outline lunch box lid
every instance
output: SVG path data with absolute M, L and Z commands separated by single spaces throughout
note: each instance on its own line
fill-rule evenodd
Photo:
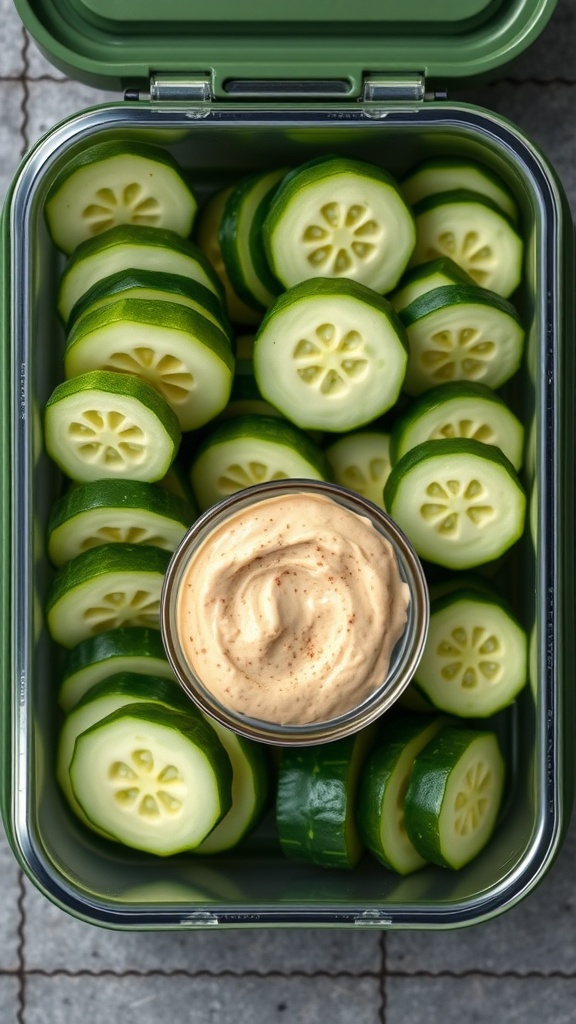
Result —
M 390 75 L 415 74 L 431 84 L 483 77 L 518 56 L 538 36 L 553 13 L 557 0 L 405 0 L 367 0 L 355 5 L 349 0 L 293 0 L 287 5 L 256 0 L 220 0 L 216 3 L 182 0 L 122 0 L 14 0 L 20 17 L 39 47 L 53 65 L 71 77 L 106 90 L 148 90 L 156 75 L 187 76 L 209 83 L 209 95 L 222 98 L 298 95 L 303 99 L 330 95 L 361 97 L 367 75 L 386 73 Z M 185 98 L 172 89 L 168 98 Z

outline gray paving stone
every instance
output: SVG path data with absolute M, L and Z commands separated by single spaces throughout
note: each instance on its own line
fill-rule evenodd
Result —
M 326 978 L 304 979 L 300 977 L 264 979 L 150 978 L 95 979 L 84 977 L 74 979 L 61 977 L 50 979 L 33 977 L 27 981 L 25 1024 L 105 1024 L 121 1021 L 125 1024 L 157 1024 L 157 1020 L 168 1019 L 184 1024 L 298 1024 L 349 1024 L 353 1019 L 368 1024 L 379 1022 L 380 995 L 378 982 L 370 979 Z
M 25 957 L 27 969 L 70 970 L 167 970 L 256 971 L 260 972 L 300 970 L 309 973 L 316 971 L 360 973 L 364 971 L 378 972 L 381 960 L 379 935 L 375 932 L 320 930 L 285 930 L 223 931 L 138 933 L 109 931 L 77 921 L 53 905 L 28 883 L 24 904 L 26 917 L 25 930 Z
M 553 89 L 527 83 L 520 86 L 501 84 L 488 86 L 466 93 L 466 99 L 503 115 L 523 130 L 542 151 L 557 173 L 566 191 L 573 213 L 576 214 L 576 136 L 574 114 L 574 105 L 576 98 L 576 86 L 555 85 Z
M 26 74 L 29 79 L 48 78 L 55 78 L 61 80 L 65 79 L 66 75 L 55 67 L 43 54 L 39 49 L 34 39 L 27 33 L 28 43 L 26 53 Z
M 551 19 L 539 38 L 524 53 L 509 71 L 504 70 L 501 74 L 509 74 L 518 80 L 534 79 L 552 81 L 562 77 L 576 79 L 573 58 L 573 46 L 576 33 L 576 0 L 559 0 Z
M 9 977 L 0 977 L 0 1018 L 3 1024 L 17 1024 L 19 1007 L 19 983 L 17 979 Z
M 0 76 L 4 77 L 21 75 L 24 69 L 23 49 L 24 41 L 24 32 L 23 27 L 12 0 L 0 0 Z
M 548 1024 L 573 1024 L 575 1017 L 576 980 L 506 979 L 497 981 L 478 976 L 461 979 L 386 979 L 386 1024 L 428 1024 L 440 1021 L 444 1024 Z
M 448 969 L 459 974 L 474 968 L 499 974 L 512 971 L 549 973 L 553 971 L 576 973 L 576 887 L 574 877 L 574 859 L 576 855 L 576 823 L 572 823 L 566 842 L 551 870 L 536 890 L 530 894 L 518 905 L 491 921 L 463 930 L 431 934 L 423 932 L 397 932 L 388 934 L 386 946 L 387 970 L 412 973 L 422 971 L 437 973 Z
M 2 107 L 2 115 L 0 119 L 0 206 L 3 201 L 7 190 L 16 170 L 23 151 L 23 144 L 21 140 L 20 129 L 22 118 L 21 112 L 24 93 L 23 85 L 18 82 L 0 82 L 0 100 Z
M 18 946 L 19 942 L 18 929 L 20 921 L 20 913 L 18 902 L 20 893 L 19 884 L 19 869 L 6 838 L 2 824 L 0 822 L 0 877 L 2 881 L 2 898 L 0 902 L 0 970 L 15 970 L 18 966 Z
M 119 95 L 103 92 L 67 79 L 62 81 L 52 81 L 30 82 L 27 105 L 27 113 L 26 136 L 30 145 L 56 124 L 89 107 L 122 99 Z

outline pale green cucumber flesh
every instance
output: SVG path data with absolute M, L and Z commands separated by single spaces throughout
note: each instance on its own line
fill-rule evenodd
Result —
M 384 507 L 383 490 L 391 469 L 390 456 L 390 436 L 382 431 L 361 431 L 345 435 L 328 447 L 325 453 L 332 468 L 333 476 L 335 482 L 367 498 L 380 507 Z

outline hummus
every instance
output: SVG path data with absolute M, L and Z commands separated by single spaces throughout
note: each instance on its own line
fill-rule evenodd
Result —
M 184 657 L 201 683 L 221 704 L 241 714 L 272 723 L 298 725 L 328 721 L 358 706 L 385 682 L 392 650 L 404 631 L 409 600 L 409 587 L 402 581 L 393 547 L 367 518 L 349 510 L 328 497 L 301 492 L 261 500 L 237 512 L 211 532 L 191 556 L 179 586 L 177 598 L 178 629 Z

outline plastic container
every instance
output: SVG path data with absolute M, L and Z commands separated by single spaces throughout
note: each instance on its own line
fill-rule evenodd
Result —
M 521 900 L 545 874 L 561 844 L 571 808 L 573 784 L 574 546 L 574 384 L 573 229 L 565 197 L 552 169 L 522 132 L 496 115 L 473 106 L 428 100 L 419 75 L 426 69 L 426 81 L 488 70 L 523 49 L 550 14 L 553 5 L 468 3 L 453 16 L 449 6 L 436 5 L 433 24 L 416 25 L 424 13 L 417 4 L 402 8 L 403 23 L 382 21 L 375 8 L 351 27 L 346 4 L 331 3 L 329 30 L 311 4 L 292 4 L 288 24 L 268 21 L 268 14 L 240 15 L 226 29 L 226 4 L 191 35 L 183 3 L 164 4 L 160 29 L 152 24 L 152 3 L 138 5 L 138 23 L 117 21 L 116 4 L 18 4 L 28 26 L 59 67 L 69 70 L 75 43 L 77 73 L 88 81 L 142 88 L 151 70 L 211 69 L 184 85 L 174 77 L 151 87 L 158 99 L 133 99 L 84 112 L 56 127 L 35 146 L 22 165 L 6 203 L 3 228 L 2 442 L 2 811 L 9 839 L 24 870 L 51 901 L 88 922 L 127 929 L 332 925 L 337 927 L 452 928 L 490 918 Z M 530 633 L 530 683 L 512 709 L 496 722 L 510 763 L 506 802 L 497 832 L 482 855 L 459 873 L 429 868 L 403 880 L 366 858 L 360 871 L 330 872 L 290 863 L 279 852 L 272 816 L 234 852 L 213 859 L 182 856 L 163 862 L 134 855 L 85 832 L 69 814 L 55 782 L 53 769 L 58 722 L 55 693 L 62 658 L 47 637 L 42 609 L 51 575 L 44 540 L 48 512 L 61 483 L 42 449 L 42 407 L 61 374 L 62 334 L 52 306 L 60 265 L 49 242 L 43 218 L 43 202 L 58 170 L 89 143 L 116 138 L 151 140 L 170 149 L 189 170 L 201 196 L 252 169 L 297 163 L 329 151 L 377 161 L 398 175 L 426 156 L 450 154 L 478 160 L 498 174 L 518 198 L 527 252 L 520 308 L 529 328 L 524 366 L 506 392 L 528 429 L 524 478 L 529 489 L 530 520 L 523 540 L 497 570 L 496 579 Z M 101 40 L 108 34 L 114 44 L 112 61 Z

